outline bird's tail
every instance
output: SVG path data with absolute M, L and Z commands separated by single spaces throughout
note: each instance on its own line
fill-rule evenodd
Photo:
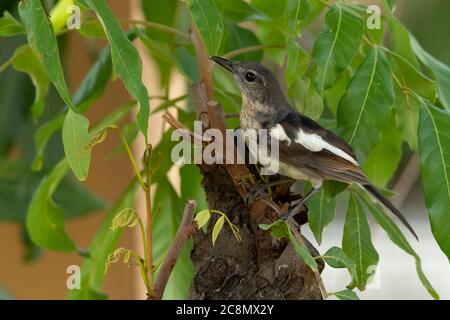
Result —
M 370 184 L 366 184 L 362 186 L 370 193 L 379 201 L 386 207 L 395 215 L 397 216 L 413 235 L 418 241 L 418 237 L 417 235 L 411 226 L 406 219 L 398 209 L 384 196 L 372 185 Z

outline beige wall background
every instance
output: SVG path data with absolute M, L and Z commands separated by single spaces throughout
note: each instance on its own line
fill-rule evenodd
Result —
M 22 260 L 23 250 L 21 243 L 20 227 L 12 223 L 0 223 L 0 278 L 9 291 L 18 299 L 64 299 L 67 294 L 66 281 L 67 277 L 66 270 L 69 265 L 81 265 L 83 258 L 75 253 L 68 254 L 64 253 L 46 252 L 41 258 L 30 264 L 24 264 Z M 113 134 L 106 141 L 95 148 L 93 155 L 89 176 L 86 182 L 87 187 L 110 203 L 115 201 L 132 178 L 132 170 L 126 155 L 122 154 L 112 159 L 105 159 L 108 153 L 121 143 Z M 69 35 L 68 54 L 64 62 L 66 69 L 66 76 L 73 93 L 93 63 L 84 40 L 74 32 Z M 112 267 L 106 276 L 105 289 L 112 299 L 129 299 L 138 298 L 139 294 L 137 290 L 138 277 L 137 270 L 130 268 L 118 263 Z M 104 96 L 93 105 L 88 114 L 89 122 L 94 123 L 113 110 L 121 103 L 129 100 L 128 93 L 120 81 L 110 82 Z M 67 231 L 79 247 L 87 248 L 105 217 L 105 212 L 100 212 L 89 216 L 67 222 Z M 109 1 L 117 16 L 128 17 L 130 13 L 130 3 L 126 1 Z M 121 245 L 133 248 L 135 244 L 135 237 L 131 229 L 126 231 L 121 240 Z M 105 43 L 100 42 L 93 44 L 100 47 Z

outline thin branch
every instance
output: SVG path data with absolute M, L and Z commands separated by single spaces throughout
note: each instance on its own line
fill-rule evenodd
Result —
M 192 236 L 198 229 L 197 224 L 194 219 L 194 215 L 196 207 L 196 202 L 193 200 L 188 200 L 184 210 L 182 220 L 174 239 L 170 247 L 166 257 L 162 265 L 155 281 L 153 295 L 152 299 L 159 300 L 161 299 L 169 278 L 179 256 L 184 245 L 191 235 Z
M 171 125 L 174 129 L 178 129 L 180 133 L 184 139 L 189 140 L 194 144 L 195 140 L 202 142 L 210 142 L 210 140 L 203 138 L 205 137 L 200 136 L 192 131 L 177 120 L 170 112 L 166 111 L 162 116 L 163 120 L 164 120 Z
M 234 118 L 239 118 L 240 116 L 240 114 L 238 113 L 227 113 L 229 114 L 225 114 L 225 118 L 227 119 Z
M 153 169 L 151 166 L 151 158 L 152 152 L 151 145 L 148 145 L 146 151 L 144 155 L 144 159 L 146 168 L 146 181 L 144 189 L 145 194 L 147 217 L 147 255 L 146 259 L 148 264 L 148 275 L 150 288 L 152 288 L 153 292 L 148 292 L 149 296 L 154 296 L 153 278 L 153 272 L 152 274 L 153 266 L 153 239 L 152 235 L 153 221 L 152 211 L 151 190 Z
M 189 34 L 186 33 L 175 28 L 170 27 L 166 25 L 148 21 L 137 20 L 123 19 L 119 19 L 119 22 L 124 23 L 128 23 L 134 25 L 141 25 L 147 28 L 149 28 L 168 33 L 179 36 L 189 41 L 190 41 L 190 39 Z
M 392 203 L 398 207 L 400 207 L 403 203 L 413 187 L 419 175 L 419 157 L 418 153 L 414 153 L 410 160 L 408 162 L 394 186 L 393 190 L 396 194 L 392 199 Z
M 211 68 L 211 63 L 204 43 L 202 39 L 196 26 L 193 23 L 191 30 L 191 40 L 194 47 L 195 52 L 197 59 L 200 71 L 200 75 L 203 83 L 204 83 L 207 97 L 207 102 L 213 98 L 213 84 Z
M 242 54 L 258 51 L 260 51 L 269 48 L 285 48 L 285 44 L 268 44 L 266 45 L 256 45 L 237 49 L 229 52 L 222 56 L 226 59 L 231 59 Z

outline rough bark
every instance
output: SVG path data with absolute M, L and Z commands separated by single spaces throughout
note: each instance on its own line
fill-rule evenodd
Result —
M 237 191 L 228 173 L 223 166 L 217 165 L 204 172 L 203 186 L 205 190 L 209 208 L 219 210 L 227 214 L 230 220 L 239 227 L 242 241 L 238 242 L 226 224 L 222 230 L 215 245 L 211 241 L 211 234 L 215 219 L 209 224 L 209 229 L 206 234 L 200 230 L 194 236 L 194 246 L 191 255 L 196 271 L 191 286 L 190 299 L 321 299 L 322 297 L 316 277 L 309 267 L 300 259 L 287 241 L 274 241 L 269 232 L 264 232 L 258 228 L 257 223 L 271 223 L 276 217 L 276 213 L 266 207 L 261 215 L 260 221 L 252 222 L 246 205 Z M 290 199 L 289 186 L 280 186 L 275 193 L 275 199 L 279 204 Z M 315 256 L 319 255 L 317 250 L 305 239 L 310 251 Z M 300 214 L 298 222 L 305 223 L 306 210 Z M 319 261 L 320 270 L 323 270 L 323 262 Z

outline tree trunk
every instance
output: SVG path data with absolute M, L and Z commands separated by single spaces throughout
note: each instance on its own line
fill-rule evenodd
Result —
M 191 255 L 196 271 L 190 290 L 190 299 L 321 299 L 322 297 L 316 277 L 309 267 L 298 257 L 290 243 L 286 240 L 277 241 L 273 239 L 269 232 L 262 231 L 257 225 L 261 223 L 272 223 L 278 214 L 264 206 L 266 212 L 260 212 L 258 221 L 251 221 L 248 208 L 237 191 L 229 174 L 223 165 L 210 166 L 208 171 L 203 171 L 203 186 L 205 190 L 209 208 L 219 210 L 227 214 L 228 218 L 239 227 L 242 240 L 238 243 L 226 222 L 219 235 L 216 244 L 212 245 L 211 234 L 217 215 L 213 215 L 206 234 L 200 230 L 194 235 L 194 246 Z M 274 200 L 279 203 L 285 201 L 289 195 L 289 186 L 275 189 Z M 317 257 L 318 251 L 305 239 L 312 255 Z M 300 223 L 304 224 L 306 220 L 306 207 L 300 216 Z M 320 272 L 323 268 L 323 261 L 318 261 Z

